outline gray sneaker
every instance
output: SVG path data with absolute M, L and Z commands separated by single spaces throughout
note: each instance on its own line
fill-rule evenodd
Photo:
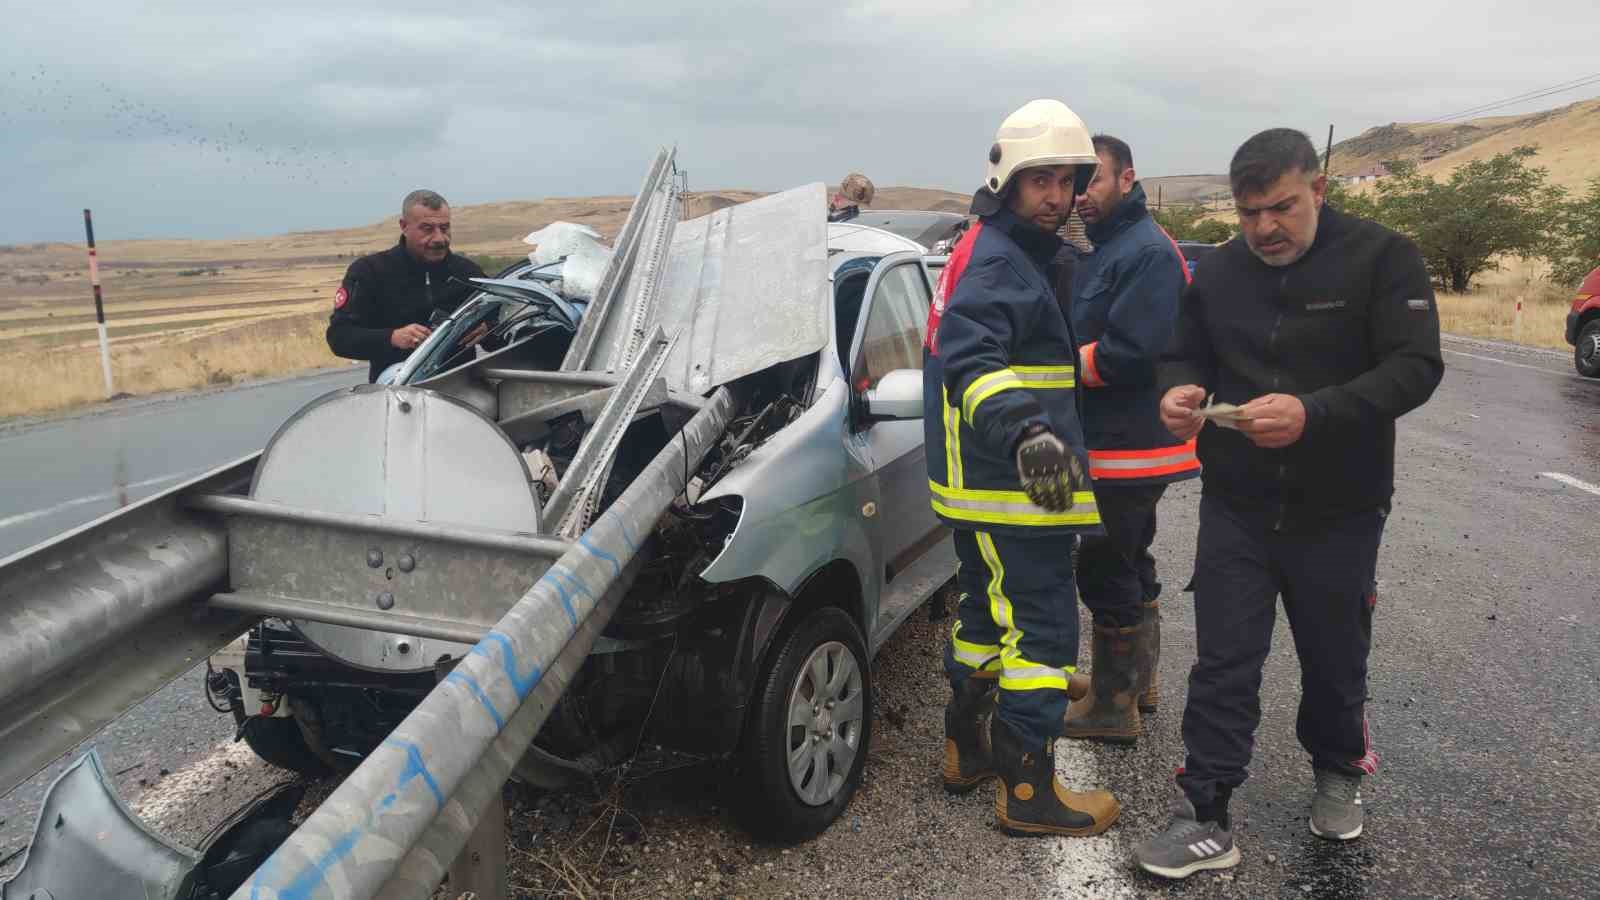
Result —
M 1172 803 L 1173 818 L 1166 830 L 1144 841 L 1135 849 L 1135 858 L 1139 866 L 1147 872 L 1170 879 L 1182 879 L 1202 870 L 1231 868 L 1240 862 L 1241 857 L 1230 833 L 1214 822 L 1198 822 L 1193 805 L 1185 796 Z
M 1314 835 L 1327 839 L 1343 841 L 1355 839 L 1363 833 L 1364 817 L 1361 794 L 1362 776 L 1317 768 L 1314 772 L 1316 784 L 1310 820 L 1310 829 Z

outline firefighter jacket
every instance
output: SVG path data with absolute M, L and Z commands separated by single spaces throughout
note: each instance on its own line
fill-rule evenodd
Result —
M 330 349 L 340 357 L 369 360 L 369 382 L 373 382 L 387 367 L 406 358 L 411 351 L 396 348 L 389 342 L 393 330 L 413 324 L 430 324 L 436 311 L 445 316 L 455 311 L 475 290 L 465 279 L 485 276 L 480 267 L 465 256 L 452 252 L 440 263 L 429 267 L 415 260 L 406 250 L 403 238 L 392 249 L 359 258 L 350 265 L 336 296 L 326 336 Z
M 1241 404 L 1270 393 L 1292 394 L 1302 401 L 1307 412 L 1303 436 L 1281 450 L 1257 447 L 1241 432 L 1207 424 L 1198 437 L 1204 489 L 1262 526 L 1288 531 L 1372 509 L 1387 508 L 1393 492 L 1395 419 L 1427 401 L 1443 375 L 1437 308 L 1422 257 L 1414 242 L 1379 225 L 1324 207 L 1312 246 L 1301 259 L 1285 267 L 1270 267 L 1256 258 L 1239 236 L 1207 257 L 1183 299 L 1176 337 L 1160 368 L 1162 387 L 1197 384 L 1221 402 Z
M 1133 189 L 1108 216 L 1086 228 L 1095 250 L 1086 254 L 1070 247 L 1065 252 L 1077 254 L 1070 301 L 1071 324 L 1078 343 L 1079 379 L 1092 478 L 1104 484 L 1162 484 L 1197 477 L 1200 469 L 1193 442 L 1178 441 L 1160 422 L 1157 367 L 1175 329 L 1180 298 L 1190 275 L 1177 246 L 1148 213 L 1144 188 L 1136 182 Z
M 928 325 L 923 384 L 925 443 L 933 507 L 942 520 L 953 528 L 1030 534 L 1103 532 L 1092 491 L 1078 492 L 1072 509 L 1058 514 L 1034 505 L 1022 490 L 1014 452 L 1028 427 L 1041 424 L 1077 451 L 1087 466 L 1076 391 L 1075 341 L 1048 280 L 1046 267 L 1062 245 L 1057 237 L 1003 209 L 984 217 L 961 238 L 942 271 Z

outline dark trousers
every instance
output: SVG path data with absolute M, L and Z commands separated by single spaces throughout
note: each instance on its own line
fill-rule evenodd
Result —
M 1143 605 L 1159 598 L 1161 586 L 1156 577 L 1154 556 L 1150 553 L 1157 529 L 1157 506 L 1166 489 L 1166 485 L 1123 485 L 1102 481 L 1095 484 L 1096 499 L 1106 535 L 1084 537 L 1079 547 L 1076 570 L 1078 588 L 1084 604 L 1092 612 L 1095 625 L 1119 628 L 1137 626 L 1143 618 Z
M 1302 670 L 1297 732 L 1315 767 L 1369 775 L 1376 770 L 1377 756 L 1371 749 L 1364 711 L 1375 587 L 1376 561 L 1387 511 L 1377 509 L 1334 521 L 1314 531 L 1279 533 L 1242 515 L 1222 500 L 1208 493 L 1201 500 L 1194 590 L 1197 660 L 1191 671 L 1182 729 L 1188 757 L 1178 782 L 1197 809 L 1225 803 L 1233 789 L 1244 782 L 1260 717 L 1259 691 L 1281 594 Z
M 961 595 L 957 620 L 946 649 L 945 669 L 955 687 L 977 670 L 998 672 L 1000 690 L 997 715 L 1029 747 L 1040 747 L 1060 734 L 1067 705 L 1067 677 L 1076 667 L 1079 637 L 1072 558 L 1077 537 L 1072 534 L 1017 538 L 1004 533 L 956 530 L 953 537 L 960 564 L 958 580 Z

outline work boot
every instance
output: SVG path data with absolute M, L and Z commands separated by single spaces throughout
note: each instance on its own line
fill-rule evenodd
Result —
M 1135 849 L 1136 863 L 1146 871 L 1168 879 L 1182 879 L 1202 870 L 1231 868 L 1240 862 L 1240 854 L 1224 821 L 1199 821 L 1194 805 L 1185 795 L 1173 802 L 1171 820 L 1166 830 L 1147 839 Z
M 1029 748 L 998 716 L 991 718 L 990 732 L 993 757 L 999 780 L 996 786 L 996 812 L 1002 831 L 1015 836 L 1056 835 L 1088 836 L 1102 833 L 1115 822 L 1120 812 L 1120 805 L 1110 792 L 1101 790 L 1079 793 L 1068 790 L 1055 775 L 1053 741 L 1048 741 L 1041 747 Z
M 1343 841 L 1355 839 L 1362 834 L 1364 826 L 1364 814 L 1360 789 L 1363 780 L 1361 775 L 1352 775 L 1332 770 L 1314 769 L 1316 788 L 1312 804 L 1310 829 L 1316 836 L 1331 840 Z
M 954 687 L 945 711 L 945 748 L 942 774 L 945 791 L 954 794 L 966 794 L 995 774 L 988 739 L 988 723 L 996 706 L 997 678 L 994 673 L 978 672 L 965 677 L 959 687 Z
M 1145 632 L 1145 625 L 1121 628 L 1096 625 L 1093 630 L 1092 647 L 1092 674 L 1089 697 L 1071 704 L 1066 714 L 1063 729 L 1063 738 L 1086 739 L 1119 744 L 1133 744 L 1143 731 L 1136 707 L 1136 688 L 1138 664 L 1143 655 L 1139 639 Z
M 1140 713 L 1153 713 L 1157 711 L 1159 699 L 1158 668 L 1161 649 L 1161 618 L 1159 601 L 1150 601 L 1144 605 L 1144 617 L 1139 627 L 1144 631 L 1138 641 L 1139 654 L 1138 661 L 1138 709 Z

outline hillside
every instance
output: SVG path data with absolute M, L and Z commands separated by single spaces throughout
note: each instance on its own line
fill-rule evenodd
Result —
M 1539 148 L 1534 164 L 1549 169 L 1551 182 L 1576 192 L 1583 190 L 1589 180 L 1600 176 L 1600 97 L 1554 109 L 1520 116 L 1491 117 L 1455 123 L 1392 123 L 1374 128 L 1334 145 L 1331 172 L 1345 176 L 1394 159 L 1419 162 L 1422 173 L 1442 178 L 1464 163 L 1487 158 L 1524 144 Z

